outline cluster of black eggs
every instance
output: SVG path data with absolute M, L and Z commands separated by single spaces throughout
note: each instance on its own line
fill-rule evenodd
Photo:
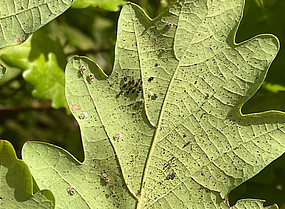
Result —
M 124 79 L 124 84 L 122 85 L 121 90 L 119 93 L 119 95 L 121 95 L 125 93 L 127 95 L 132 94 L 136 94 L 138 96 L 142 90 L 143 81 L 140 79 L 136 80 L 132 78 L 133 79 L 128 80 L 127 76 L 124 76 L 123 81 Z

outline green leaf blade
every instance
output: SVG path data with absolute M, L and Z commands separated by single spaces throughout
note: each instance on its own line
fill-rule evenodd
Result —
M 273 111 L 257 114 L 245 115 L 241 114 L 241 107 L 259 88 L 265 77 L 268 69 L 279 49 L 278 40 L 272 35 L 260 35 L 239 44 L 234 43 L 235 34 L 241 18 L 244 4 L 244 0 L 234 1 L 179 0 L 161 16 L 153 20 L 147 17 L 143 10 L 130 3 L 123 8 L 119 21 L 114 68 L 112 74 L 109 78 L 98 66 L 86 57 L 75 57 L 70 60 L 66 68 L 66 95 L 70 109 L 80 126 L 85 156 L 85 161 L 81 165 L 67 153 L 53 146 L 36 144 L 32 151 L 50 149 L 53 154 L 44 153 L 41 161 L 52 161 L 65 154 L 67 160 L 51 167 L 52 176 L 59 181 L 68 180 L 59 187 L 63 192 L 71 182 L 77 189 L 83 185 L 89 191 L 94 187 L 100 201 L 100 207 L 105 207 L 112 203 L 118 206 L 133 208 L 201 208 L 229 208 L 227 197 L 231 190 L 258 173 L 266 166 L 284 152 L 285 116 L 282 112 Z M 37 181 L 44 181 L 43 188 L 47 187 L 53 191 L 57 189 L 50 186 L 48 177 L 44 178 L 33 169 Z M 79 191 L 91 206 L 98 204 L 82 187 Z M 245 200 L 239 207 L 250 205 L 255 208 L 261 208 L 261 201 Z M 110 176 L 110 182 L 100 186 L 103 174 Z M 28 157 L 23 157 L 31 168 L 39 166 Z M 58 168 L 70 167 L 74 177 Z M 84 174 L 95 180 L 86 185 L 86 179 L 81 179 Z M 24 148 L 24 156 L 32 147 Z M 114 194 L 122 193 L 121 200 Z M 60 194 L 55 194 L 55 199 L 61 199 Z M 101 193 L 106 190 L 110 198 Z M 73 178 L 81 181 L 73 183 Z M 66 193 L 64 198 L 69 198 Z
M 57 1 L 53 0 L 33 1 L 9 0 L 3 0 L 0 4 L 0 13 L 1 11 L 0 19 L 0 23 L 1 27 L 0 32 L 0 48 L 7 46 L 21 43 L 27 39 L 31 34 L 41 27 L 61 14 L 71 6 L 72 0 L 63 0 Z
M 64 83 L 64 70 L 66 63 L 66 57 L 61 46 L 60 46 L 59 42 L 52 39 L 46 34 L 44 30 L 39 30 L 28 40 L 26 42 L 19 45 L 15 46 L 6 47 L 0 50 L 0 56 L 3 62 L 9 66 L 15 67 L 23 70 L 23 76 L 26 81 L 33 87 L 31 88 L 33 96 L 39 99 L 51 100 L 51 106 L 54 108 L 58 108 L 65 107 L 69 112 L 67 103 L 65 98 L 64 91 L 65 86 Z
M 55 204 L 54 202 L 54 198 L 51 192 L 47 190 L 43 190 L 39 191 L 34 194 L 32 192 L 33 190 L 32 177 L 28 167 L 22 160 L 17 159 L 15 152 L 12 145 L 8 142 L 0 139 L 0 177 L 1 175 L 0 186 L 1 190 L 0 197 L 0 204 L 1 208 L 53 208 Z

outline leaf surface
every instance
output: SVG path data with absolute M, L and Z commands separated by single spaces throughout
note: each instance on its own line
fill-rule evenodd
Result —
M 70 7 L 73 0 L 42 0 L 38 1 L 20 0 L 2 0 L 0 3 L 0 48 L 7 46 L 12 45 L 18 44 L 24 42 L 30 35 L 41 27 L 57 17 Z
M 274 111 L 257 114 L 242 115 L 240 110 L 242 106 L 259 88 L 271 63 L 279 50 L 278 40 L 273 35 L 260 35 L 240 44 L 234 42 L 236 30 L 241 19 L 244 4 L 243 0 L 212 1 L 208 0 L 178 0 L 171 8 L 162 15 L 152 20 L 138 6 L 131 4 L 124 6 L 119 19 L 114 68 L 111 76 L 107 77 L 97 65 L 86 57 L 74 57 L 66 66 L 66 96 L 72 112 L 80 125 L 85 155 L 83 164 L 78 163 L 65 152 L 50 145 L 31 143 L 26 144 L 23 151 L 24 160 L 31 168 L 40 188 L 50 188 L 57 199 L 62 199 L 56 192 L 57 188 L 50 181 L 65 181 L 60 187 L 63 191 L 69 181 L 80 189 L 80 193 L 95 188 L 99 190 L 105 187 L 95 187 L 90 184 L 86 185 L 86 176 L 105 173 L 114 175 L 106 185 L 111 186 L 111 179 L 116 179 L 116 182 L 124 181 L 130 193 L 125 192 L 125 187 L 121 190 L 123 198 L 121 204 L 134 208 L 227 208 L 227 196 L 231 190 L 258 173 L 267 165 L 284 152 L 285 122 L 284 113 Z M 54 178 L 43 177 L 36 169 L 38 165 L 40 170 L 46 167 L 46 161 L 50 170 L 48 174 Z M 106 208 L 105 201 L 96 202 L 85 192 L 83 196 L 92 205 L 96 203 Z M 45 161 L 41 161 L 31 154 L 36 150 Z M 251 204 L 260 209 L 261 204 L 258 200 Z M 118 201 L 116 197 L 110 196 L 109 201 Z M 66 156 L 64 161 L 59 160 L 62 155 Z M 73 179 L 80 179 L 75 185 Z M 70 177 L 69 169 L 74 171 Z M 78 172 L 84 167 L 83 173 Z M 117 188 L 114 184 L 113 191 Z M 96 184 L 97 179 L 92 182 Z
M 38 208 L 54 208 L 54 197 L 50 191 L 46 190 L 39 191 L 33 194 L 33 181 L 28 166 L 21 160 L 17 159 L 15 152 L 12 145 L 8 141 L 0 140 L 0 208 Z
M 68 108 L 65 98 L 64 91 L 64 70 L 66 63 L 66 58 L 62 48 L 58 41 L 53 40 L 48 36 L 44 30 L 39 30 L 28 40 L 25 43 L 15 46 L 6 47 L 0 50 L 0 57 L 3 62 L 9 66 L 15 67 L 23 70 L 23 77 L 31 86 L 32 93 L 34 97 L 41 99 L 52 100 L 52 108 L 58 108 L 63 107 Z

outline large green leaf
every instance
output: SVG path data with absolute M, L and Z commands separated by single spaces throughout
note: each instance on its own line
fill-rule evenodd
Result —
M 123 7 L 119 20 L 114 69 L 111 76 L 107 77 L 99 67 L 89 59 L 84 57 L 74 57 L 66 66 L 66 96 L 72 112 L 80 126 L 85 155 L 84 163 L 79 163 L 67 152 L 57 147 L 41 143 L 26 143 L 23 150 L 23 158 L 30 167 L 40 189 L 48 188 L 52 191 L 60 207 L 73 199 L 65 191 L 68 186 L 72 186 L 78 195 L 76 203 L 92 207 L 103 208 L 112 207 L 111 203 L 124 208 L 229 208 L 227 197 L 231 190 L 255 175 L 284 152 L 285 122 L 285 113 L 274 111 L 258 114 L 242 115 L 240 110 L 243 104 L 257 91 L 265 77 L 267 70 L 279 50 L 278 40 L 273 35 L 260 35 L 240 44 L 234 42 L 235 34 L 242 15 L 244 0 L 223 0 L 178 0 L 175 4 L 161 16 L 152 21 L 137 5 L 129 4 Z M 248 204 L 254 208 L 262 208 L 262 200 L 244 200 L 235 207 L 244 209 Z M 102 184 L 102 180 L 106 180 L 106 185 Z M 127 193 L 124 181 L 130 193 Z
M 50 208 L 54 207 L 54 198 L 51 192 L 46 190 L 39 191 L 33 194 L 33 181 L 28 167 L 22 160 L 18 160 L 12 145 L 8 142 L 0 139 L 0 208 L 4 208 L 8 209 L 13 208 Z
M 0 48 L 6 46 L 18 44 L 23 42 L 34 32 L 41 27 L 49 22 L 54 19 L 68 9 L 72 5 L 73 0 L 42 0 L 38 1 L 20 0 L 1 0 L 0 3 Z

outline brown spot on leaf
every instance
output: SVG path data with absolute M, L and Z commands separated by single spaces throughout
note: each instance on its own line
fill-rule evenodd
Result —
M 68 104 L 70 109 L 76 111 L 81 109 L 81 106 L 76 104 L 72 104 L 71 102 Z

